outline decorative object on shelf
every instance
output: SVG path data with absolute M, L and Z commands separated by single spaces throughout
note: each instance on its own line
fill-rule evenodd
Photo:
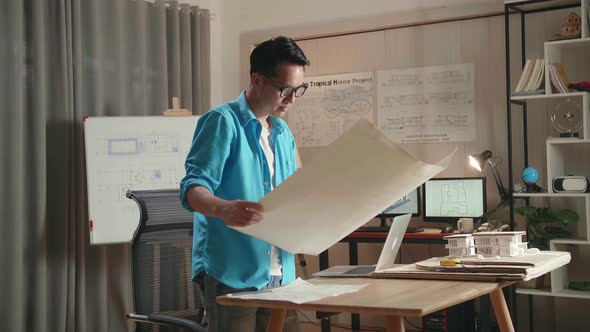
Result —
M 570 281 L 568 287 L 570 289 L 584 291 L 590 291 L 590 281 Z
M 583 81 L 583 82 L 569 84 L 569 87 L 570 89 L 582 92 L 590 92 L 590 82 Z
M 526 185 L 526 192 L 531 193 L 539 193 L 543 191 L 543 189 L 535 183 L 540 179 L 540 174 L 538 170 L 535 168 L 530 166 L 525 168 L 524 168 L 522 172 L 521 173 L 521 178 Z
M 581 18 L 575 12 L 570 12 L 564 19 L 561 29 L 560 33 L 556 34 L 553 40 L 557 40 L 577 38 L 581 38 Z
M 496 168 L 497 164 L 503 160 L 499 157 L 493 157 L 491 150 L 486 150 L 479 154 L 473 154 L 468 157 L 470 165 L 481 173 L 486 163 L 488 164 L 493 176 L 496 183 L 499 194 L 501 199 L 499 203 L 495 208 L 490 211 L 485 213 L 478 218 L 478 223 L 481 224 L 486 221 L 487 217 L 493 213 L 498 209 L 504 206 L 508 203 L 508 195 L 504 187 L 501 179 Z
M 554 211 L 546 207 L 541 208 L 532 206 L 526 206 L 514 209 L 516 213 L 525 217 L 526 227 L 527 239 L 531 246 L 537 248 L 547 250 L 549 249 L 549 240 L 568 236 L 571 234 L 566 228 L 568 225 L 577 223 L 579 219 L 579 215 L 575 211 L 568 209 L 563 209 L 558 211 Z
M 583 193 L 590 192 L 590 181 L 584 176 L 575 176 L 572 175 L 568 176 L 558 176 L 553 179 L 553 191 L 556 192 Z
M 574 102 L 568 98 L 557 105 L 550 114 L 550 118 L 553 126 L 556 130 L 560 132 L 560 137 L 565 138 L 579 137 L 578 131 L 581 130 L 583 123 L 583 113 L 582 108 L 579 104 Z

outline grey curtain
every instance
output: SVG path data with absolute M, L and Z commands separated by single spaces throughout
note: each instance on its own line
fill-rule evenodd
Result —
M 173 2 L 132 0 L 0 0 L 0 117 L 2 162 L 0 166 L 0 331 L 125 331 L 130 329 L 123 316 L 131 307 L 129 245 L 89 246 L 88 234 L 82 122 L 84 116 L 157 115 L 171 106 L 171 96 L 181 96 L 182 106 L 197 114 L 204 113 L 210 106 L 209 12 Z

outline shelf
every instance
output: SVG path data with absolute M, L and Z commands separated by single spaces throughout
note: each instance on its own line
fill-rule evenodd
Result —
M 539 198 L 546 197 L 550 198 L 571 197 L 590 197 L 590 193 L 513 193 L 513 197 L 519 197 L 530 198 L 541 197 Z
M 545 46 L 550 47 L 552 47 L 564 49 L 571 48 L 590 47 L 590 38 L 575 38 L 573 39 L 569 39 L 554 41 L 545 42 Z
M 548 138 L 547 140 L 547 144 L 590 144 L 590 139 L 569 138 Z
M 551 244 L 556 244 L 561 245 L 565 244 L 584 245 L 590 245 L 590 241 L 582 239 L 577 239 L 569 238 L 571 239 L 565 238 L 559 238 L 561 239 L 556 239 L 550 240 Z
M 586 92 L 572 92 L 568 93 L 559 93 L 547 94 L 529 95 L 515 96 L 511 96 L 511 101 L 526 101 L 539 100 L 556 99 L 575 98 L 582 97 L 586 95 L 590 96 L 590 93 Z
M 558 297 L 575 298 L 586 299 L 590 299 L 590 292 L 565 289 L 559 291 L 553 292 L 548 289 L 537 289 L 517 288 L 516 291 L 517 294 L 530 295 L 547 296 Z
M 580 0 L 530 0 L 526 1 L 520 0 L 507 0 L 503 3 L 511 10 L 520 12 L 529 13 L 542 11 L 563 8 L 568 8 L 573 7 L 580 6 Z
M 553 296 L 550 289 L 537 289 L 521 288 L 517 288 L 516 291 L 517 294 L 532 295 L 551 296 Z

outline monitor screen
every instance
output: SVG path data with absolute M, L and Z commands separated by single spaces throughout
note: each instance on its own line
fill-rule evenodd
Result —
M 406 214 L 411 214 L 414 216 L 418 216 L 420 213 L 420 197 L 419 188 L 416 189 L 404 196 L 384 210 L 384 211 L 376 217 L 381 218 L 387 218 L 401 215 Z
M 423 184 L 424 198 L 424 221 L 447 222 L 455 222 L 462 217 L 478 218 L 486 212 L 486 181 L 485 177 L 471 177 L 469 178 L 438 178 L 429 180 Z

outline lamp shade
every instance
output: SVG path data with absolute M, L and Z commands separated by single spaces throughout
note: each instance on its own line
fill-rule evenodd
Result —
M 492 154 L 490 150 L 486 150 L 481 153 L 482 154 L 477 154 L 469 155 L 469 161 L 471 166 L 481 172 L 485 164 L 485 161 L 490 158 Z

